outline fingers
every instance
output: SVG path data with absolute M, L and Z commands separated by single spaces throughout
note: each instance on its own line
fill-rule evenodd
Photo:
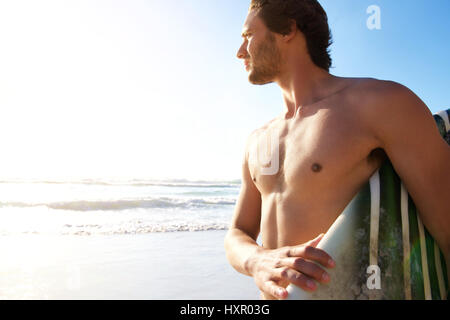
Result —
M 278 299 L 282 299 L 286 298 L 288 294 L 285 288 L 282 287 L 278 285 L 273 281 L 268 281 L 264 283 L 263 288 L 261 288 L 263 291 Z
M 317 287 L 316 281 L 320 283 L 326 283 L 330 281 L 330 276 L 322 267 L 332 268 L 336 265 L 333 260 L 324 250 L 316 248 L 316 247 L 325 234 L 321 233 L 318 237 L 302 245 L 290 247 L 285 247 L 264 252 L 264 259 L 260 259 L 258 271 L 253 275 L 260 290 L 266 294 L 278 299 L 285 299 L 288 293 L 285 287 L 290 283 L 308 291 L 314 291 Z
M 325 233 L 322 233 L 314 239 L 309 241 L 304 244 L 304 245 L 308 245 L 314 247 L 316 247 L 322 238 L 323 238 L 324 234 Z
M 310 278 L 315 280 L 321 283 L 325 283 L 329 282 L 330 278 L 329 274 L 315 263 L 308 261 L 302 258 L 297 257 L 295 258 L 287 258 L 282 261 L 283 265 L 297 272 L 301 273 Z
M 299 246 L 293 247 L 288 250 L 287 255 L 289 257 L 299 257 L 316 262 L 324 266 L 324 267 L 333 268 L 335 264 L 334 260 L 324 251 L 315 247 L 307 245 L 301 245 Z
M 289 268 L 280 268 L 279 273 L 280 271 L 279 276 L 283 279 L 284 279 L 297 286 L 307 291 L 314 291 L 317 287 L 316 283 L 309 277 L 308 276 L 293 269 Z

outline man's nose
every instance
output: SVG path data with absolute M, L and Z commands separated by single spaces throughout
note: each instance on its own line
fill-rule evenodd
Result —
M 247 56 L 246 43 L 245 41 L 244 41 L 237 52 L 237 58 L 239 59 L 243 59 Z

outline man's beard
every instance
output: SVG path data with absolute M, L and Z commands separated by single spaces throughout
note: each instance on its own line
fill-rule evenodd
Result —
M 281 55 L 279 50 L 276 45 L 275 38 L 269 31 L 264 42 L 257 49 L 251 61 L 251 71 L 249 75 L 249 81 L 253 84 L 261 85 L 273 82 L 275 77 L 280 73 Z

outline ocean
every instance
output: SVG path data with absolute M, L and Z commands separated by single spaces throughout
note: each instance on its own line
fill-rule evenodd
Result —
M 0 266 L 0 300 L 5 299 L 256 299 L 259 294 L 253 279 L 240 274 L 233 269 L 227 260 L 223 242 L 232 217 L 234 207 L 240 188 L 240 181 L 136 180 L 125 181 L 84 180 L 80 181 L 0 181 L 0 255 L 2 259 Z
M 81 180 L 78 181 L 0 181 L 0 235 L 42 234 L 49 235 L 101 235 L 140 234 L 162 232 L 224 230 L 228 229 L 240 188 L 240 181 L 140 180 L 118 181 L 96 180 Z

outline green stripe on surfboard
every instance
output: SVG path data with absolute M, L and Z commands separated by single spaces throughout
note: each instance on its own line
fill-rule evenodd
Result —
M 440 250 L 441 262 L 443 273 L 444 280 L 445 290 L 447 293 L 447 299 L 449 299 L 450 298 L 449 293 L 449 283 L 448 276 L 447 271 L 446 273 L 447 268 L 444 255 L 443 254 Z
M 378 265 L 381 271 L 381 285 L 383 293 L 382 299 L 405 299 L 403 279 L 403 257 L 401 212 L 400 203 L 400 191 L 401 182 L 398 176 L 396 175 L 391 163 L 387 160 L 379 170 L 380 180 L 380 218 L 379 229 L 378 252 Z
M 357 220 L 355 228 L 354 237 L 355 241 L 360 244 L 359 248 L 358 267 L 359 265 L 358 276 L 358 283 L 364 284 L 359 288 L 354 288 L 355 294 L 357 296 L 368 298 L 367 293 L 364 288 L 366 281 L 367 275 L 366 271 L 369 264 L 370 248 L 370 232 L 369 228 L 370 224 L 370 214 L 365 214 L 362 219 Z M 370 189 L 370 185 L 366 184 L 357 195 L 353 205 L 355 210 L 362 213 L 366 212 L 370 212 L 370 202 L 371 196 Z
M 420 238 L 417 218 L 416 209 L 413 202 L 409 196 L 409 216 L 410 238 L 410 246 L 411 250 L 410 255 L 411 279 L 411 291 L 413 300 L 421 300 L 425 299 L 424 290 L 423 280 L 422 265 L 420 243 Z
M 426 243 L 427 253 L 429 269 L 430 284 L 432 297 L 433 300 L 440 300 L 441 298 L 439 288 L 439 284 L 437 275 L 436 268 L 434 253 L 434 240 L 431 235 L 427 230 L 425 227 Z
M 421 256 L 420 239 L 416 210 L 413 201 L 409 196 L 409 216 L 410 238 L 410 246 L 411 250 L 410 255 L 411 279 L 411 284 L 412 300 L 425 300 L 423 281 L 422 264 Z

